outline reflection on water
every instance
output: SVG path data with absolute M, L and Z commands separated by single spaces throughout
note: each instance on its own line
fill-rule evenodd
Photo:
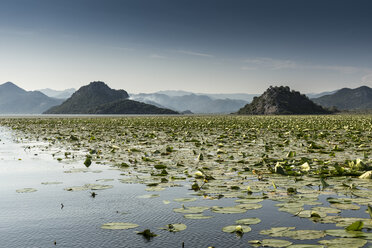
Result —
M 142 195 L 152 193 L 145 191 L 145 186 L 136 184 L 123 184 L 117 180 L 123 177 L 120 172 L 106 165 L 93 164 L 88 170 L 95 171 L 100 169 L 101 173 L 63 173 L 73 168 L 84 168 L 82 161 L 76 161 L 72 163 L 59 162 L 53 159 L 50 153 L 44 153 L 26 145 L 13 142 L 9 131 L 1 127 L 0 132 L 0 193 L 1 197 L 0 206 L 0 233 L 1 247 L 55 247 L 90 247 L 182 247 L 182 242 L 187 247 L 249 247 L 248 240 L 270 238 L 258 234 L 260 230 L 274 226 L 295 226 L 299 229 L 324 229 L 335 228 L 334 224 L 316 224 L 307 219 L 301 219 L 290 214 L 277 211 L 276 203 L 268 200 L 262 202 L 263 208 L 255 210 L 249 210 L 242 214 L 217 214 L 208 210 L 203 214 L 215 216 L 214 218 L 202 220 L 185 219 L 182 214 L 174 213 L 171 209 L 186 206 L 231 206 L 235 205 L 234 199 L 206 200 L 201 197 L 195 202 L 176 202 L 172 199 L 183 197 L 190 197 L 189 185 L 180 187 L 168 188 L 160 192 L 154 192 L 161 197 L 146 199 L 137 197 Z M 235 220 L 254 217 L 260 218 L 262 222 L 256 225 L 252 225 L 252 231 L 239 238 L 232 234 L 221 232 L 222 227 L 234 224 Z M 96 191 L 97 195 L 93 198 L 90 191 L 70 192 L 62 189 L 67 187 L 84 185 L 88 183 L 100 183 L 114 186 L 110 189 Z M 139 228 L 128 230 L 106 230 L 99 228 L 106 222 L 130 222 L 138 224 Z M 170 223 L 183 223 L 187 225 L 187 229 L 181 232 L 173 233 L 157 229 Z M 134 232 L 149 229 L 159 235 L 149 241 Z M 33 193 L 16 193 L 16 189 L 33 188 L 38 190 Z M 43 182 L 63 182 L 60 184 L 40 184 Z M 316 243 L 316 241 L 298 241 L 295 243 Z M 113 181 L 96 182 L 100 179 L 114 179 Z M 170 204 L 163 204 L 164 200 L 170 201 Z M 321 197 L 321 201 L 325 202 L 325 197 Z

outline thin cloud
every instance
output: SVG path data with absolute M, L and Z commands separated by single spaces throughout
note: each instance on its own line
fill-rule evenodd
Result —
M 152 54 L 151 53 L 150 58 L 157 59 L 167 59 L 167 57 L 157 54 Z
M 208 57 L 210 58 L 215 57 L 213 55 L 204 53 L 197 52 L 185 50 L 176 50 L 176 52 L 188 55 L 195 56 L 204 57 Z
M 275 70 L 286 69 L 304 69 L 321 70 L 336 71 L 341 73 L 350 74 L 361 72 L 368 73 L 372 70 L 365 68 L 361 68 L 350 66 L 328 65 L 319 65 L 307 64 L 303 64 L 290 60 L 284 60 L 262 57 L 258 58 L 251 58 L 244 60 L 244 63 L 249 64 L 248 69 L 252 65 L 263 68 Z M 244 70 L 245 66 L 240 69 Z

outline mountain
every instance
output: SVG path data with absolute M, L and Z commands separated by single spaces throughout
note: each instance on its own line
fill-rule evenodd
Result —
M 114 90 L 107 86 L 104 82 L 97 81 L 95 82 L 91 82 L 89 85 L 83 86 L 64 102 L 61 105 L 53 107 L 43 113 L 48 114 L 179 114 L 176 112 L 171 110 L 159 108 L 155 106 L 130 100 L 128 93 L 124 90 Z
M 292 90 L 292 92 L 289 87 L 279 86 L 281 87 L 271 87 L 266 90 L 262 95 L 253 99 L 252 103 L 248 104 L 239 110 L 236 114 L 262 115 L 273 114 L 271 115 L 290 114 L 328 114 L 332 112 L 325 109 L 311 101 L 309 98 L 297 91 Z
M 70 97 L 76 90 L 77 89 L 71 88 L 61 91 L 55 90 L 48 88 L 44 88 L 46 89 L 40 89 L 39 91 L 50 97 L 61 99 L 66 99 Z
M 236 111 L 248 102 L 243 100 L 227 99 L 213 99 L 206 95 L 201 95 L 191 94 L 179 96 L 172 96 L 164 94 L 155 93 L 149 94 L 143 94 L 139 94 L 131 95 L 131 99 L 142 102 L 157 105 L 155 106 L 169 108 L 175 110 L 179 112 L 190 111 L 194 113 L 230 113 Z
M 339 89 L 336 93 L 312 99 L 315 102 L 325 107 L 335 107 L 341 110 L 355 110 L 372 109 L 372 88 L 366 86 L 362 86 L 354 89 L 347 88 Z
M 39 114 L 52 107 L 60 104 L 64 100 L 49 97 L 39 91 L 27 91 L 10 82 L 8 82 L 0 85 L 0 114 Z
M 235 93 L 214 93 L 216 94 L 210 93 L 195 93 L 186 91 L 178 90 L 167 90 L 165 91 L 160 91 L 153 93 L 156 94 L 162 94 L 167 95 L 172 97 L 177 96 L 194 95 L 207 96 L 211 98 L 212 99 L 226 99 L 226 98 L 234 100 L 242 100 L 248 102 L 250 102 L 254 99 L 252 98 L 259 95 L 257 94 Z
M 306 94 L 307 97 L 311 99 L 318 98 L 322 96 L 329 95 L 336 93 L 339 90 L 336 90 L 332 91 L 327 91 L 319 93 L 310 93 Z

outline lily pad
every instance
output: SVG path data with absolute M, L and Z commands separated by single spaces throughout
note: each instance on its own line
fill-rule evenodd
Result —
M 238 227 L 241 227 L 242 232 L 245 233 L 252 231 L 250 230 L 252 229 L 248 226 L 240 225 L 228 225 L 230 226 L 226 226 L 222 228 L 222 231 L 225 232 L 229 233 L 233 233 L 237 231 L 237 229 L 241 229 Z
M 242 219 L 235 221 L 236 224 L 243 225 L 251 225 L 260 223 L 262 221 L 258 218 L 244 218 L 246 219 Z
M 197 200 L 197 198 L 177 198 L 175 199 L 174 200 L 174 201 L 179 202 L 192 202 Z
M 363 239 L 353 238 L 337 238 L 335 239 L 318 241 L 318 243 L 325 245 L 330 248 L 337 248 L 335 247 L 343 248 L 341 247 L 356 248 L 363 247 L 367 242 L 367 241 Z
M 36 190 L 38 189 L 30 188 L 24 188 L 16 190 L 17 193 L 30 193 L 38 191 Z
M 209 207 L 197 206 L 193 207 L 188 207 L 176 208 L 172 210 L 177 213 L 194 214 L 200 214 L 204 211 L 208 209 L 209 209 Z
M 102 229 L 120 230 L 123 230 L 135 228 L 139 226 L 139 225 L 132 223 L 116 222 L 112 222 L 114 223 L 106 223 L 101 226 Z
M 188 227 L 184 224 L 180 223 L 176 223 L 174 224 L 169 224 L 164 227 L 160 228 L 161 229 L 168 230 L 166 231 L 173 232 L 177 232 L 185 230 Z
M 292 242 L 284 240 L 274 239 L 265 239 L 261 241 L 261 245 L 265 247 L 286 247 L 292 244 Z
M 229 214 L 244 213 L 248 210 L 243 208 L 238 207 L 234 206 L 236 207 L 218 207 L 214 206 L 216 207 L 212 207 L 212 211 L 216 213 L 225 214 Z
M 204 219 L 209 219 L 215 217 L 213 216 L 206 216 L 202 214 L 187 214 L 183 216 L 185 217 L 183 218 L 190 219 L 199 219 L 197 220 Z

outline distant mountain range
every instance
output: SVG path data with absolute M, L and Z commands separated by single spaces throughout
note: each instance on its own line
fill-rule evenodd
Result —
M 39 91 L 50 97 L 61 99 L 66 99 L 70 97 L 76 90 L 77 89 L 71 88 L 61 91 L 55 90 L 48 88 L 46 88 L 44 89 L 37 90 Z
M 52 107 L 61 104 L 64 100 L 49 97 L 39 91 L 27 91 L 10 82 L 8 82 L 0 85 L 0 114 L 39 114 Z
M 116 91 L 111 89 L 105 84 L 101 82 L 96 82 L 92 85 L 83 86 L 77 92 L 73 88 L 60 91 L 47 88 L 40 91 L 27 91 L 10 82 L 0 85 L 0 114 L 39 114 L 44 112 L 49 113 L 104 113 L 108 112 L 113 113 L 134 113 L 146 109 L 145 113 L 175 113 L 177 112 L 190 114 L 194 113 L 206 114 L 231 113 L 236 112 L 252 101 L 258 94 L 247 94 L 243 93 L 229 94 L 214 94 L 194 93 L 186 91 L 178 91 L 174 90 L 160 91 L 153 93 L 129 94 L 123 90 Z M 334 107 L 340 110 L 357 111 L 372 110 L 372 89 L 366 85 L 355 89 L 344 88 L 339 90 L 325 92 L 314 94 L 306 94 L 310 99 L 321 106 L 328 108 Z M 66 98 L 70 98 L 64 103 L 63 103 Z M 142 105 L 143 102 L 148 105 Z M 84 93 L 82 97 L 81 92 Z
M 187 95 L 175 94 L 169 92 L 167 93 L 171 95 L 157 93 L 147 94 L 132 94 L 130 97 L 131 99 L 142 102 L 155 105 L 159 107 L 163 107 L 167 108 L 172 109 L 179 112 L 190 111 L 193 113 L 211 113 L 215 114 L 220 113 L 230 113 L 235 112 L 249 102 L 244 100 L 224 98 L 226 99 L 214 99 L 207 95 L 185 94 Z
M 91 82 L 89 85 L 83 86 L 64 102 L 61 105 L 53 107 L 43 113 L 48 114 L 178 114 L 177 112 L 167 109 L 161 108 L 151 105 L 127 99 L 130 97 L 125 90 L 115 90 L 110 88 L 103 82 L 96 81 L 98 82 Z
M 261 96 L 255 97 L 251 103 L 246 105 L 237 112 L 237 114 L 248 115 L 271 115 L 304 114 L 330 114 L 332 111 L 327 110 L 311 101 L 308 97 L 304 95 L 297 91 L 292 90 L 292 92 L 288 86 L 282 86 L 278 87 L 271 87 L 266 90 Z
M 317 98 L 311 99 L 315 102 L 325 107 L 335 107 L 340 110 L 361 110 L 372 109 L 372 88 L 366 86 L 362 86 L 354 89 L 344 88 L 339 90 L 334 93 L 329 95 L 325 95 Z

